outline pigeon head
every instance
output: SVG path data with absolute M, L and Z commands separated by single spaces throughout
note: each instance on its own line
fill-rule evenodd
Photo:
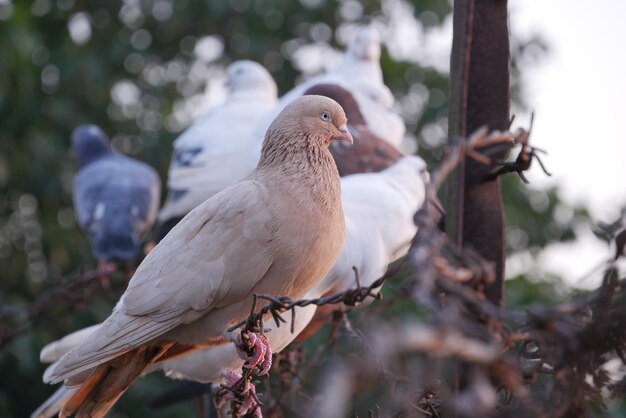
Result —
M 311 87 L 304 92 L 304 95 L 316 95 L 328 97 L 336 101 L 343 109 L 351 126 L 366 125 L 366 122 L 357 102 L 353 95 L 347 90 L 337 84 L 325 83 L 320 83 Z
M 108 136 L 96 125 L 81 125 L 74 129 L 71 135 L 71 153 L 78 158 L 80 167 L 84 166 L 104 155 L 111 152 L 111 148 Z
M 240 91 L 262 91 L 273 97 L 277 97 L 277 86 L 270 74 L 263 66 L 253 61 L 247 60 L 241 60 L 235 62 L 228 66 L 227 71 L 227 84 L 232 94 Z
M 352 143 L 353 139 L 347 127 L 347 118 L 343 109 L 337 102 L 327 97 L 315 95 L 306 95 L 298 98 L 285 107 L 268 128 L 262 150 L 261 163 L 278 160 L 285 160 L 288 155 L 300 155 L 302 151 L 320 156 L 320 149 L 326 151 L 331 159 L 328 149 L 331 141 L 343 141 Z
M 381 53 L 380 36 L 377 30 L 370 26 L 362 28 L 358 31 L 353 39 L 349 44 L 347 50 L 347 56 L 351 57 L 356 60 L 369 61 L 379 61 Z

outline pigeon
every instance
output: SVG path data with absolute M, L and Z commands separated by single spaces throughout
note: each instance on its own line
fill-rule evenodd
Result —
M 100 128 L 94 125 L 80 125 L 71 134 L 71 152 L 78 157 L 79 169 L 74 179 L 73 188 L 73 204 L 78 223 L 90 239 L 93 255 L 99 260 L 101 273 L 110 270 L 109 261 L 133 262 L 141 257 L 141 237 L 152 225 L 156 218 L 160 196 L 160 180 L 156 171 L 148 165 L 116 152 L 111 149 L 109 138 Z
M 378 173 L 368 173 L 351 175 L 342 179 L 342 199 L 346 216 L 346 240 L 338 261 L 329 274 L 314 290 L 320 291 L 322 296 L 328 296 L 356 287 L 356 280 L 353 266 L 357 268 L 360 286 L 367 287 L 386 273 L 388 265 L 406 255 L 417 230 L 414 220 L 415 213 L 430 202 L 427 198 L 426 188 L 430 180 L 426 164 L 419 156 L 410 155 L 404 157 L 388 168 Z M 337 306 L 329 305 L 317 309 L 298 337 L 298 341 L 303 341 L 328 322 L 328 316 Z
M 418 230 L 413 221 L 414 213 L 421 208 L 425 201 L 425 188 L 429 180 L 425 162 L 418 156 L 407 156 L 381 172 L 350 175 L 341 179 L 342 199 L 345 217 L 346 235 L 344 244 L 336 262 L 325 278 L 306 294 L 304 298 L 315 298 L 346 290 L 356 285 L 353 266 L 358 268 L 361 286 L 368 286 L 384 274 L 389 264 L 407 253 L 411 240 Z M 236 370 L 241 368 L 244 362 L 232 343 L 198 350 L 176 358 L 152 365 L 146 372 L 161 370 L 170 378 L 190 380 L 203 383 L 224 382 L 224 369 Z M 280 352 L 303 331 L 310 333 L 326 322 L 327 312 L 312 305 L 296 309 L 293 334 L 288 326 L 271 328 L 266 335 L 274 352 Z M 72 334 L 42 349 L 42 361 L 51 362 L 57 360 L 97 328 L 91 327 Z M 31 418 L 41 418 L 53 415 L 40 412 L 48 410 L 55 414 L 60 408 L 58 398 L 65 399 L 73 393 L 71 388 L 62 387 L 58 392 L 38 409 L 39 415 L 34 413 Z M 289 322 L 291 316 L 288 312 L 285 316 Z
M 386 272 L 388 265 L 406 254 L 417 231 L 413 218 L 415 214 L 426 202 L 426 187 L 429 177 L 424 160 L 417 156 L 406 156 L 382 172 L 352 175 L 342 178 L 342 199 L 345 216 L 346 238 L 338 259 L 326 277 L 305 295 L 305 299 L 319 298 L 357 287 L 353 267 L 357 268 L 361 286 L 369 286 Z M 161 363 L 160 367 L 168 377 L 175 379 L 185 379 L 203 383 L 224 381 L 223 369 L 240 369 L 244 362 L 232 344 L 201 350 Z M 292 342 L 314 319 L 317 307 L 313 305 L 295 308 L 294 334 L 286 325 L 270 329 L 266 334 L 274 352 L 279 352 Z M 290 323 L 290 313 L 285 316 Z
M 343 109 L 334 100 L 321 96 L 305 96 L 294 101 L 279 114 L 267 131 L 257 168 L 242 180 L 208 199 L 185 216 L 147 256 L 139 266 L 116 307 L 95 333 L 65 355 L 43 375 L 46 383 L 64 382 L 69 386 L 81 385 L 63 406 L 59 416 L 102 417 L 137 377 L 151 364 L 207 346 L 225 344 L 241 334 L 225 332 L 227 328 L 246 317 L 252 306 L 252 293 L 286 295 L 295 299 L 301 298 L 325 276 L 335 263 L 343 244 L 345 228 L 338 171 L 328 148 L 331 140 L 352 141 Z M 252 350 L 272 354 L 269 345 L 262 340 Z M 265 362 L 268 356 L 258 356 L 253 352 L 252 358 Z
M 351 93 L 361 108 L 361 112 L 374 134 L 398 147 L 404 139 L 406 128 L 403 120 L 392 108 L 394 101 L 393 95 L 389 89 L 384 83 L 380 65 L 381 45 L 380 36 L 375 28 L 370 26 L 366 26 L 359 29 L 349 44 L 342 61 L 338 66 L 326 73 L 314 77 L 300 84 L 281 97 L 276 107 L 260 124 L 258 129 L 262 132 L 275 115 L 289 103 L 299 96 L 303 95 L 306 90 L 316 84 L 325 83 L 330 83 L 339 85 Z
M 227 69 L 227 84 L 229 88 L 229 94 L 224 102 L 196 119 L 174 142 L 174 149 L 168 173 L 168 193 L 165 204 L 159 214 L 159 221 L 152 238 L 157 242 L 161 240 L 173 226 L 189 212 L 204 201 L 225 188 L 241 180 L 255 168 L 260 156 L 260 151 L 265 132 L 258 133 L 255 129 L 261 119 L 276 106 L 277 98 L 277 86 L 270 74 L 262 65 L 252 61 L 243 60 L 232 63 Z
M 342 143 L 332 143 L 330 149 L 342 177 L 352 174 L 371 172 L 377 172 L 387 168 L 404 156 L 394 145 L 377 136 L 370 130 L 357 102 L 351 92 L 336 84 L 322 83 L 313 85 L 305 91 L 303 95 L 322 95 L 333 99 L 339 103 L 345 111 L 348 118 L 348 127 L 354 139 L 354 144 L 348 148 Z

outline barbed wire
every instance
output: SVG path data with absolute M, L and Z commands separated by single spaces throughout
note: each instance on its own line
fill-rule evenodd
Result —
M 461 248 L 452 242 L 436 226 L 431 212 L 433 208 L 426 206 L 417 212 L 414 219 L 419 231 L 413 241 L 407 258 L 411 263 L 414 271 L 421 271 L 420 278 L 423 282 L 426 272 L 435 277 L 444 277 L 450 280 L 437 282 L 438 289 L 450 293 L 455 293 L 469 306 L 487 315 L 498 316 L 500 309 L 484 299 L 476 300 L 476 295 L 481 294 L 485 285 L 493 282 L 495 276 L 492 266 L 473 250 Z M 242 340 L 250 332 L 263 334 L 264 330 L 264 318 L 270 316 L 277 327 L 287 323 L 283 315 L 287 311 L 291 312 L 291 330 L 293 334 L 296 312 L 295 307 L 338 305 L 353 307 L 364 302 L 369 297 L 381 300 L 382 294 L 378 291 L 388 278 L 395 276 L 403 264 L 399 264 L 395 269 L 391 270 L 368 286 L 361 287 L 358 269 L 353 267 L 356 287 L 348 290 L 319 298 L 295 300 L 285 296 L 253 295 L 253 303 L 248 317 L 227 329 L 228 333 L 239 329 Z M 431 181 L 427 186 L 427 195 L 430 199 L 434 198 L 445 179 L 466 155 L 484 164 L 490 164 L 489 157 L 476 151 L 480 148 L 496 145 L 513 146 L 521 142 L 528 144 L 528 133 L 521 128 L 514 133 L 497 131 L 489 132 L 487 128 L 482 127 L 467 138 L 457 138 L 448 149 L 441 163 L 431 176 Z M 224 386 L 217 396 L 223 397 L 227 395 L 239 400 L 246 398 L 248 388 L 255 373 L 252 369 L 244 367 L 240 378 L 234 385 Z M 234 403 L 229 413 L 238 418 L 242 401 Z M 439 404 L 437 398 L 427 403 L 427 409 L 434 410 L 434 406 Z M 426 303 L 434 312 L 440 308 L 439 304 Z M 256 407 L 261 409 L 262 405 L 255 395 Z M 260 308 L 257 308 L 260 301 L 268 302 Z M 430 280 L 434 286 L 436 280 Z M 422 302 L 430 298 L 421 298 Z

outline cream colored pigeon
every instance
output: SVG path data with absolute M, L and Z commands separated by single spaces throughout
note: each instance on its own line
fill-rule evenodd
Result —
M 342 199 L 346 221 L 346 238 L 338 259 L 328 275 L 316 286 L 308 292 L 305 298 L 313 298 L 355 287 L 353 265 L 359 269 L 361 285 L 367 286 L 384 274 L 388 264 L 405 254 L 417 228 L 413 222 L 414 213 L 425 203 L 425 185 L 428 181 L 426 165 L 422 159 L 416 156 L 407 156 L 382 172 L 352 175 L 342 178 Z M 237 349 L 231 344 L 206 348 L 154 365 L 146 372 L 160 369 L 170 378 L 191 380 L 204 383 L 213 382 L 222 382 L 224 369 L 238 370 L 245 361 L 238 356 Z M 288 326 L 275 327 L 268 323 L 271 330 L 266 334 L 274 352 L 279 352 L 304 330 L 316 314 L 316 307 L 311 305 L 305 308 L 297 308 L 293 335 Z M 55 361 L 96 329 L 97 325 L 74 333 L 42 349 L 41 358 L 43 362 Z M 33 418 L 48 418 L 58 411 L 73 390 L 63 386 L 33 414 Z M 326 321 L 323 315 L 318 322 L 314 319 L 315 327 Z M 287 312 L 286 319 L 291 317 Z
M 277 86 L 270 74 L 261 64 L 247 60 L 241 60 L 233 63 L 227 67 L 227 84 L 230 92 L 224 102 L 202 114 L 176 139 L 168 173 L 168 193 L 166 201 L 159 214 L 158 223 L 153 237 L 156 242 L 160 241 L 178 221 L 193 209 L 210 197 L 227 187 L 241 180 L 255 168 L 259 158 L 265 131 L 259 132 L 255 129 L 261 119 L 275 107 L 277 100 Z
M 281 97 L 275 109 L 261 121 L 258 129 L 261 133 L 269 124 L 274 116 L 294 99 L 303 95 L 306 90 L 315 84 L 326 83 L 336 84 L 347 90 L 354 96 L 369 127 L 375 135 L 398 147 L 404 138 L 406 128 L 403 120 L 391 107 L 394 101 L 392 93 L 384 83 L 382 72 L 380 65 L 381 45 L 380 35 L 373 26 L 364 26 L 358 30 L 348 46 L 343 60 L 338 66 L 323 74 L 311 78 L 295 87 Z
M 332 294 L 356 287 L 353 266 L 358 268 L 361 286 L 368 286 L 384 274 L 389 264 L 405 255 L 417 230 L 412 218 L 425 202 L 425 191 L 428 175 L 425 162 L 419 156 L 406 156 L 383 172 L 352 175 L 342 178 L 342 199 L 346 221 L 346 237 L 339 258 L 327 276 L 304 296 L 305 300 Z M 161 363 L 160 367 L 169 378 L 191 380 L 204 383 L 223 382 L 224 369 L 239 370 L 245 361 L 240 358 L 233 344 L 201 350 Z M 265 324 L 271 329 L 266 335 L 274 352 L 280 352 L 300 334 L 314 318 L 317 308 L 314 304 L 303 308 L 296 308 L 293 334 L 287 324 L 277 328 L 272 322 Z M 286 313 L 285 318 L 289 321 L 292 314 Z M 315 325 L 321 325 L 325 317 Z
M 347 90 L 336 84 L 328 83 L 314 84 L 305 91 L 303 95 L 321 95 L 331 98 L 340 104 L 348 117 L 348 127 L 354 139 L 354 144 L 347 147 L 342 143 L 336 142 L 331 144 L 330 150 L 337 165 L 340 176 L 370 172 L 378 172 L 391 166 L 404 155 L 391 144 L 373 133 L 368 125 L 354 96 Z
M 81 386 L 64 405 L 59 416 L 102 417 L 137 377 L 150 365 L 207 346 L 224 344 L 235 338 L 225 329 L 247 316 L 252 304 L 252 293 L 286 295 L 296 299 L 302 297 L 326 275 L 336 261 L 344 241 L 345 227 L 338 171 L 328 148 L 332 140 L 352 141 L 343 110 L 334 100 L 320 96 L 306 96 L 296 100 L 284 109 L 271 124 L 266 134 L 258 167 L 243 180 L 215 195 L 192 211 L 148 254 L 135 273 L 115 309 L 96 332 L 62 358 L 44 377 L 45 382 Z M 252 347 L 260 352 L 270 347 Z

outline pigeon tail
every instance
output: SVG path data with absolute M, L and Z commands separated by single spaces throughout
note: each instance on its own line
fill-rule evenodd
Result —
M 30 418 L 51 418 L 56 417 L 63 406 L 65 404 L 75 391 L 73 388 L 68 388 L 62 384 L 57 391 L 52 395 L 40 406 L 31 414 Z
M 168 348 L 150 347 L 144 347 L 127 353 L 97 367 L 71 396 L 67 401 L 60 412 L 58 417 L 67 417 L 74 414 L 78 418 L 103 418 L 134 380 L 141 375 L 145 368 L 163 353 Z

